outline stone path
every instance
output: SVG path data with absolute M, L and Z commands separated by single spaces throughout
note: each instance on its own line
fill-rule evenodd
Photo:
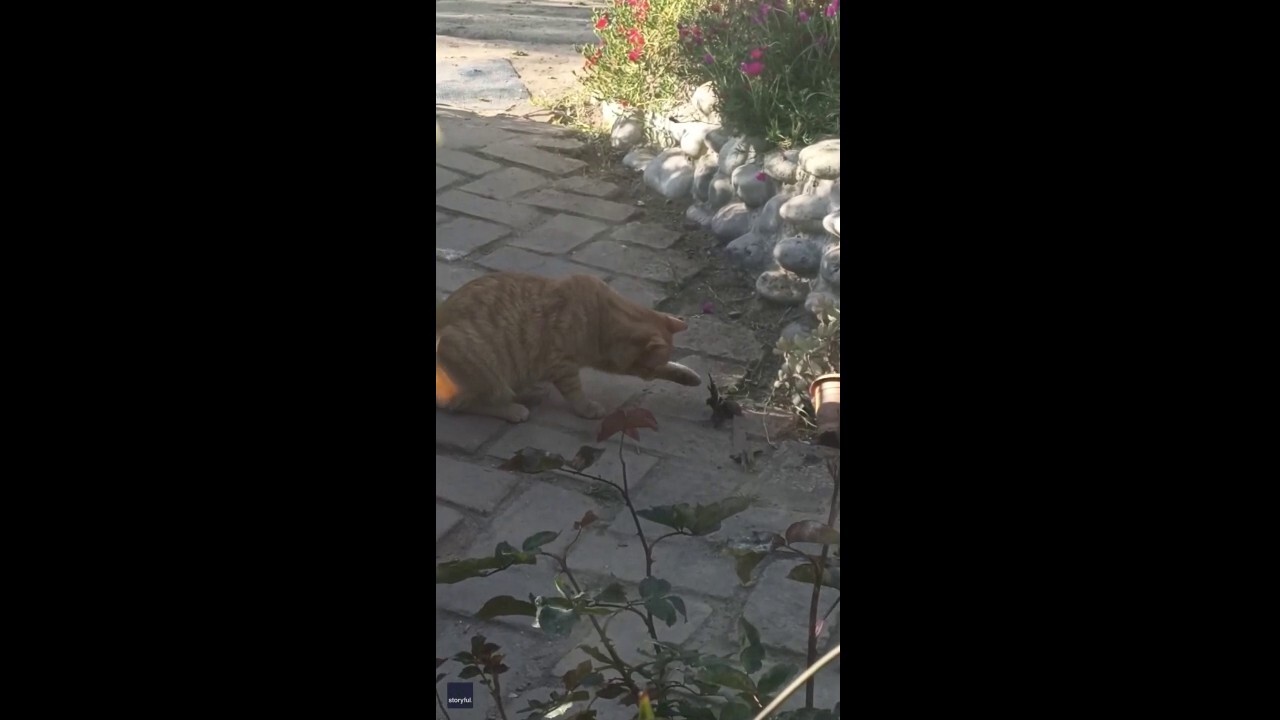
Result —
M 436 101 L 486 115 L 504 112 L 522 116 L 539 111 L 532 101 L 533 96 L 558 97 L 575 84 L 574 72 L 582 68 L 583 60 L 574 46 L 596 42 L 590 19 L 593 8 L 606 4 L 601 0 L 446 0 L 436 3 Z
M 757 497 L 751 508 L 725 522 L 722 530 L 705 537 L 672 537 L 657 547 L 654 574 L 670 582 L 687 605 L 688 621 L 660 630 L 660 638 L 709 652 L 737 652 L 737 618 L 744 615 L 758 627 L 769 653 L 764 665 L 785 661 L 802 666 L 810 588 L 784 578 L 793 562 L 766 559 L 753 586 L 743 588 L 722 545 L 759 529 L 780 532 L 799 519 L 825 520 L 832 484 L 818 449 L 790 441 L 773 448 L 763 440 L 765 417 L 745 416 L 734 429 L 711 427 L 705 389 L 585 372 L 587 394 L 608 407 L 644 406 L 656 414 L 659 431 L 643 431 L 638 454 L 628 447 L 624 464 L 637 508 L 680 502 L 705 503 L 741 493 Z M 489 271 L 515 270 L 553 276 L 581 273 L 599 276 L 621 293 L 651 307 L 700 269 L 682 253 L 667 249 L 679 231 L 635 222 L 636 201 L 619 196 L 619 188 L 584 176 L 584 163 L 565 153 L 579 144 L 559 128 L 531 121 L 437 110 L 447 146 L 438 152 L 436 170 L 436 288 L 440 296 Z M 571 457 L 584 444 L 608 451 L 590 471 L 620 482 L 621 467 L 616 444 L 595 443 L 597 422 L 576 418 L 553 391 L 523 425 L 493 419 L 436 412 L 436 561 L 492 555 L 496 544 L 505 540 L 518 547 L 524 538 L 542 529 L 563 532 L 547 549 L 560 550 L 571 536 L 571 526 L 589 510 L 601 518 L 576 544 L 569 563 L 579 581 L 598 589 L 619 580 L 631 589 L 644 575 L 644 559 L 629 515 L 616 499 L 567 474 L 519 475 L 495 468 L 526 445 Z M 480 621 L 472 616 L 492 596 L 556 595 L 552 570 L 542 562 L 451 585 L 437 585 L 437 658 L 470 648 L 470 637 L 477 632 L 503 647 L 510 671 L 502 676 L 508 716 L 561 687 L 558 677 L 585 657 L 578 648 L 590 626 L 581 622 L 569 639 L 550 639 L 522 616 Z M 750 330 L 711 316 L 687 317 L 691 330 L 678 335 L 678 360 L 725 387 L 742 374 L 745 363 L 765 352 Z M 634 658 L 644 636 L 638 620 L 627 614 L 609 630 L 623 656 Z M 819 677 L 817 705 L 829 709 L 838 699 L 838 663 Z M 495 715 L 491 700 L 476 683 L 475 712 L 455 711 L 452 719 Z M 635 710 L 600 700 L 594 707 L 601 720 L 626 720 Z M 839 641 L 838 611 L 824 630 L 822 648 Z M 746 447 L 755 459 L 745 470 L 730 458 Z M 459 664 L 441 666 L 446 681 L 458 681 Z M 836 597 L 830 590 L 823 597 L 823 612 Z M 802 692 L 788 706 L 802 704 Z

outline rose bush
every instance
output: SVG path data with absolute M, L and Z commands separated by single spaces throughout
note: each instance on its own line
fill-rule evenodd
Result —
M 594 11 L 592 22 L 598 43 L 579 47 L 584 59 L 584 69 L 577 75 L 585 89 L 598 100 L 617 102 L 623 106 L 649 110 L 662 110 L 688 89 L 688 78 L 679 74 L 680 56 L 678 24 L 708 4 L 708 0 L 613 0 L 609 7 Z
M 716 91 L 722 123 L 732 133 L 761 137 L 782 147 L 810 143 L 822 136 L 839 132 L 840 68 L 839 0 L 771 0 L 767 2 L 737 0 L 711 3 L 676 30 L 684 75 L 697 84 L 710 81 Z

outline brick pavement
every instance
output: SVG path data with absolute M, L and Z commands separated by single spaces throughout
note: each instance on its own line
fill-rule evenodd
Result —
M 818 450 L 795 442 L 765 444 L 761 416 L 743 418 L 747 434 L 710 426 L 706 390 L 585 371 L 582 378 L 588 395 L 608 406 L 639 405 L 654 411 L 660 431 L 643 431 L 639 453 L 628 447 L 624 463 L 637 507 L 683 502 L 704 503 L 736 494 L 752 494 L 755 504 L 709 536 L 668 538 L 656 551 L 655 575 L 670 581 L 689 612 L 659 637 L 708 652 L 736 652 L 736 619 L 743 615 L 756 624 L 770 653 L 765 665 L 784 660 L 802 666 L 808 587 L 784 578 L 792 562 L 766 559 L 751 587 L 742 587 L 723 548 L 725 541 L 758 530 L 780 531 L 799 519 L 824 520 L 831 486 Z M 639 207 L 616 187 L 583 175 L 585 164 L 568 154 L 580 144 L 560 128 L 531 121 L 480 117 L 459 111 L 438 111 L 447 149 L 439 152 L 436 170 L 436 292 L 443 297 L 470 280 L 493 270 L 516 270 L 554 276 L 581 273 L 597 275 L 634 300 L 653 307 L 700 270 L 683 253 L 667 250 L 680 230 L 634 221 Z M 594 445 L 597 422 L 575 417 L 554 391 L 523 424 L 436 411 L 436 561 L 491 555 L 497 542 L 518 543 L 537 530 L 565 531 L 589 509 L 602 519 L 576 543 L 570 562 L 578 580 L 598 589 L 617 580 L 632 590 L 644 574 L 644 560 L 629 516 L 616 497 L 568 474 L 518 475 L 495 468 L 526 445 L 570 456 L 582 445 Z M 568 639 L 550 640 L 522 616 L 480 621 L 472 615 L 493 595 L 555 595 L 552 570 L 543 563 L 515 567 L 491 577 L 437 586 L 437 658 L 465 649 L 476 631 L 505 647 L 511 672 L 503 676 L 508 716 L 561 685 L 557 677 L 585 657 L 577 648 L 589 627 L 582 623 Z M 743 374 L 745 365 L 765 352 L 748 329 L 712 316 L 689 317 L 690 330 L 678 335 L 677 359 L 725 387 Z M 633 658 L 644 637 L 641 626 L 621 620 L 610 630 L 624 656 Z M 817 706 L 830 708 L 838 699 L 838 666 L 819 675 Z M 590 471 L 617 482 L 623 469 L 614 443 Z M 635 711 L 603 700 L 594 706 L 600 720 L 628 720 Z M 762 453 L 746 471 L 731 459 L 743 442 Z M 838 611 L 823 633 L 823 647 L 839 641 Z M 476 686 L 476 709 L 488 717 L 496 716 L 490 699 Z M 440 668 L 456 681 L 457 663 Z M 824 610 L 836 596 L 829 590 L 822 603 Z M 658 526 L 644 521 L 649 538 Z M 563 548 L 564 536 L 548 547 Z

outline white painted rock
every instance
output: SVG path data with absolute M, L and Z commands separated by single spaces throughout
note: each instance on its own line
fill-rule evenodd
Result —
M 757 139 L 743 137 L 741 138 L 730 138 L 719 148 L 720 166 L 721 173 L 726 176 L 730 176 L 734 170 L 750 162 L 754 162 L 762 157 L 761 149 L 763 142 Z
M 805 148 L 800 153 L 798 159 L 800 167 L 813 176 L 823 179 L 834 179 L 840 176 L 840 139 L 831 139 L 821 141 Z
M 712 218 L 709 229 L 711 233 L 724 243 L 748 233 L 751 220 L 750 210 L 741 202 L 733 202 L 719 209 Z
M 781 229 L 782 222 L 780 215 L 780 207 L 793 196 L 787 192 L 783 192 L 773 196 L 767 201 L 758 215 L 752 229 L 758 235 L 776 238 Z
M 701 202 L 708 202 L 710 187 L 718 171 L 718 159 L 715 153 L 708 152 L 697 159 L 694 168 L 693 197 Z
M 730 137 L 726 131 L 722 127 L 717 127 L 707 132 L 706 143 L 709 150 L 718 153 Z
M 685 216 L 688 224 L 698 228 L 705 228 L 710 224 L 713 214 L 704 207 L 698 204 L 693 204 L 688 207 Z
M 684 132 L 680 140 L 680 148 L 686 155 L 692 158 L 697 158 L 704 154 L 707 150 L 705 142 L 706 132 L 714 127 L 706 123 L 690 123 L 691 127 Z
M 822 256 L 820 272 L 820 277 L 832 286 L 838 288 L 840 284 L 840 245 L 838 242 L 829 244 L 824 250 Z
M 837 238 L 840 238 L 840 213 L 839 209 L 823 218 L 823 226 L 826 231 Z
M 756 208 L 762 206 L 777 190 L 771 177 L 764 173 L 759 165 L 749 163 L 736 169 L 731 176 L 731 181 L 739 198 L 750 208 Z
M 800 231 L 810 233 L 822 231 L 822 219 L 830 212 L 828 198 L 814 195 L 801 194 L 793 197 L 781 206 L 780 215 L 783 220 L 792 224 Z
M 817 314 L 820 309 L 829 308 L 839 309 L 839 296 L 831 292 L 815 290 L 809 294 L 804 303 L 805 309 L 812 313 Z
M 613 148 L 630 149 L 644 142 L 644 123 L 637 118 L 628 116 L 621 116 L 614 121 L 610 134 L 610 142 Z
M 717 113 L 718 98 L 711 82 L 707 82 L 697 88 L 693 93 L 691 99 L 692 103 L 705 119 L 709 119 Z
M 644 171 L 644 181 L 647 186 L 668 198 L 673 199 L 690 195 L 694 174 L 693 165 L 679 148 L 672 148 L 662 152 L 649 162 Z
M 784 184 L 795 182 L 798 165 L 797 160 L 800 151 L 796 149 L 784 151 L 776 151 L 768 153 L 764 156 L 763 165 L 764 171 L 779 182 Z
M 734 195 L 732 185 L 730 179 L 718 173 L 714 177 L 710 184 L 707 203 L 710 209 L 717 210 L 725 206 L 734 199 Z
M 656 157 L 657 151 L 651 148 L 645 147 L 637 147 L 626 154 L 623 159 L 623 165 L 637 171 L 644 171 L 649 163 Z
M 782 268 L 806 278 L 812 278 L 818 275 L 822 259 L 822 252 L 825 244 L 822 240 L 809 236 L 802 236 L 785 237 L 778 242 L 773 251 L 774 257 Z
M 762 273 L 757 279 L 756 290 L 759 296 L 766 300 L 776 303 L 788 305 L 796 305 L 801 303 L 809 293 L 810 287 L 807 281 L 784 270 L 773 270 Z
M 729 243 L 725 248 L 726 258 L 731 264 L 743 270 L 758 272 L 763 270 L 772 265 L 772 251 L 774 244 L 774 240 L 759 236 L 752 232 L 748 232 Z

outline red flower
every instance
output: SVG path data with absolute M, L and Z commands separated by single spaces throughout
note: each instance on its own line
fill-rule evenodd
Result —
M 765 66 L 763 63 L 756 61 L 746 63 L 742 63 L 740 66 L 741 71 L 745 74 L 750 77 L 758 76 L 764 70 Z
M 601 17 L 595 24 L 595 29 L 600 30 L 607 28 L 609 23 L 609 19 L 607 15 Z
M 750 58 L 753 60 L 760 60 L 763 56 L 764 52 L 763 48 L 756 48 L 750 51 Z
M 631 62 L 637 62 L 640 58 L 642 53 L 641 49 L 637 48 L 630 51 L 627 56 Z

